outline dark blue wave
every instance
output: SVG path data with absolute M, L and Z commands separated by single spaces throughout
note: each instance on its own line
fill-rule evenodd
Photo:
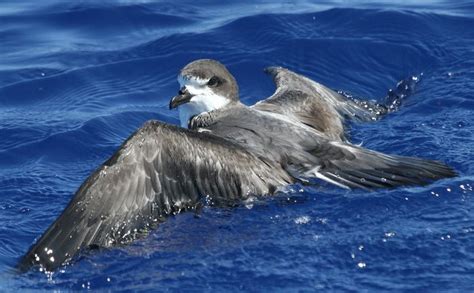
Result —
M 244 291 L 387 291 L 468 291 L 474 282 L 473 195 L 474 177 L 472 163 L 474 94 L 474 5 L 469 1 L 413 1 L 394 3 L 361 1 L 349 4 L 343 1 L 275 3 L 270 1 L 216 2 L 92 1 L 70 2 L 56 1 L 8 1 L 0 3 L 0 270 L 0 291 L 82 289 L 149 291 L 153 290 Z M 246 203 L 234 210 L 205 207 L 201 215 L 183 214 L 169 220 L 146 238 L 130 246 L 89 254 L 74 265 L 49 277 L 37 271 L 18 277 L 9 273 L 17 260 L 62 210 L 86 176 L 109 157 L 125 139 L 147 120 L 156 119 L 177 124 L 177 113 L 168 110 L 168 102 L 178 89 L 176 75 L 184 64 L 198 58 L 215 58 L 226 64 L 239 82 L 242 101 L 250 104 L 272 94 L 274 87 L 270 78 L 263 73 L 263 67 L 274 65 L 285 66 L 331 87 L 367 99 L 382 99 L 398 81 L 412 75 L 423 75 L 415 93 L 405 101 L 399 111 L 376 123 L 351 126 L 351 134 L 356 142 L 383 152 L 437 159 L 452 165 L 459 173 L 458 177 L 427 186 L 365 193 L 360 191 L 348 192 L 326 185 L 303 189 L 299 186 L 276 198 Z

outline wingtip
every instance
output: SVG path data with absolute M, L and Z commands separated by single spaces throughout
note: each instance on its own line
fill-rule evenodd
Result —
M 438 175 L 440 176 L 439 179 L 447 178 L 451 178 L 459 176 L 459 174 L 455 169 L 450 166 L 446 164 L 441 162 L 435 161 L 436 162 L 441 166 L 442 170 L 442 171 L 437 174 Z
M 23 274 L 29 271 L 32 266 L 32 264 L 26 261 L 25 261 L 24 257 L 19 260 L 19 261 L 15 266 L 14 268 L 13 266 L 13 271 L 17 274 Z
M 284 70 L 284 68 L 280 66 L 270 66 L 265 68 L 264 67 L 264 71 L 267 75 L 268 74 L 272 76 L 275 76 L 279 71 Z

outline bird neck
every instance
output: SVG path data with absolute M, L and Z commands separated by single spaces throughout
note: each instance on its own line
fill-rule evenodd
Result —
M 212 93 L 214 94 L 202 94 L 194 96 L 191 99 L 188 103 L 182 105 L 178 108 L 179 112 L 180 123 L 182 127 L 187 128 L 192 118 L 202 114 L 220 110 L 232 105 L 236 102 L 228 98 Z
M 238 101 L 231 101 L 223 107 L 206 112 L 201 113 L 197 115 L 191 117 L 188 121 L 186 127 L 190 129 L 205 128 L 217 122 L 221 118 L 227 115 L 231 112 L 237 107 L 244 106 Z

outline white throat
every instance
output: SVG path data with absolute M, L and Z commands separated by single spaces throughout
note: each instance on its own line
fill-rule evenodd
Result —
M 230 100 L 223 96 L 216 94 L 212 90 L 207 84 L 208 80 L 196 78 L 185 78 L 180 75 L 178 81 L 181 87 L 185 86 L 189 93 L 193 96 L 189 102 L 181 105 L 178 107 L 181 126 L 187 129 L 189 121 L 193 116 L 221 108 L 228 104 Z

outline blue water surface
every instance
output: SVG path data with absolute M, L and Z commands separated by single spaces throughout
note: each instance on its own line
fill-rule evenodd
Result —
M 318 4 L 302 1 L 275 3 L 271 1 L 99 1 L 3 0 L 0 4 L 0 292 L 30 289 L 84 289 L 151 291 L 284 291 L 343 290 L 366 291 L 466 291 L 474 289 L 474 151 L 474 4 L 469 1 L 346 1 L 326 0 Z M 226 64 L 239 82 L 242 101 L 251 104 L 271 94 L 275 87 L 261 69 L 271 65 L 285 66 L 331 87 L 365 98 L 380 99 L 404 77 L 423 74 L 415 94 L 408 98 L 399 111 L 376 123 L 352 125 L 351 134 L 355 142 L 382 152 L 441 160 L 454 167 L 460 176 L 423 187 L 402 188 L 372 192 L 348 191 L 329 186 L 300 189 L 267 200 L 250 203 L 231 209 L 205 207 L 199 217 L 189 213 L 172 217 L 146 238 L 125 247 L 84 254 L 79 261 L 52 274 L 35 271 L 22 275 L 12 273 L 13 267 L 30 246 L 59 215 L 83 180 L 116 150 L 123 140 L 147 120 L 154 119 L 177 124 L 177 112 L 168 110 L 168 101 L 178 90 L 176 75 L 182 66 L 196 58 L 214 58 Z

